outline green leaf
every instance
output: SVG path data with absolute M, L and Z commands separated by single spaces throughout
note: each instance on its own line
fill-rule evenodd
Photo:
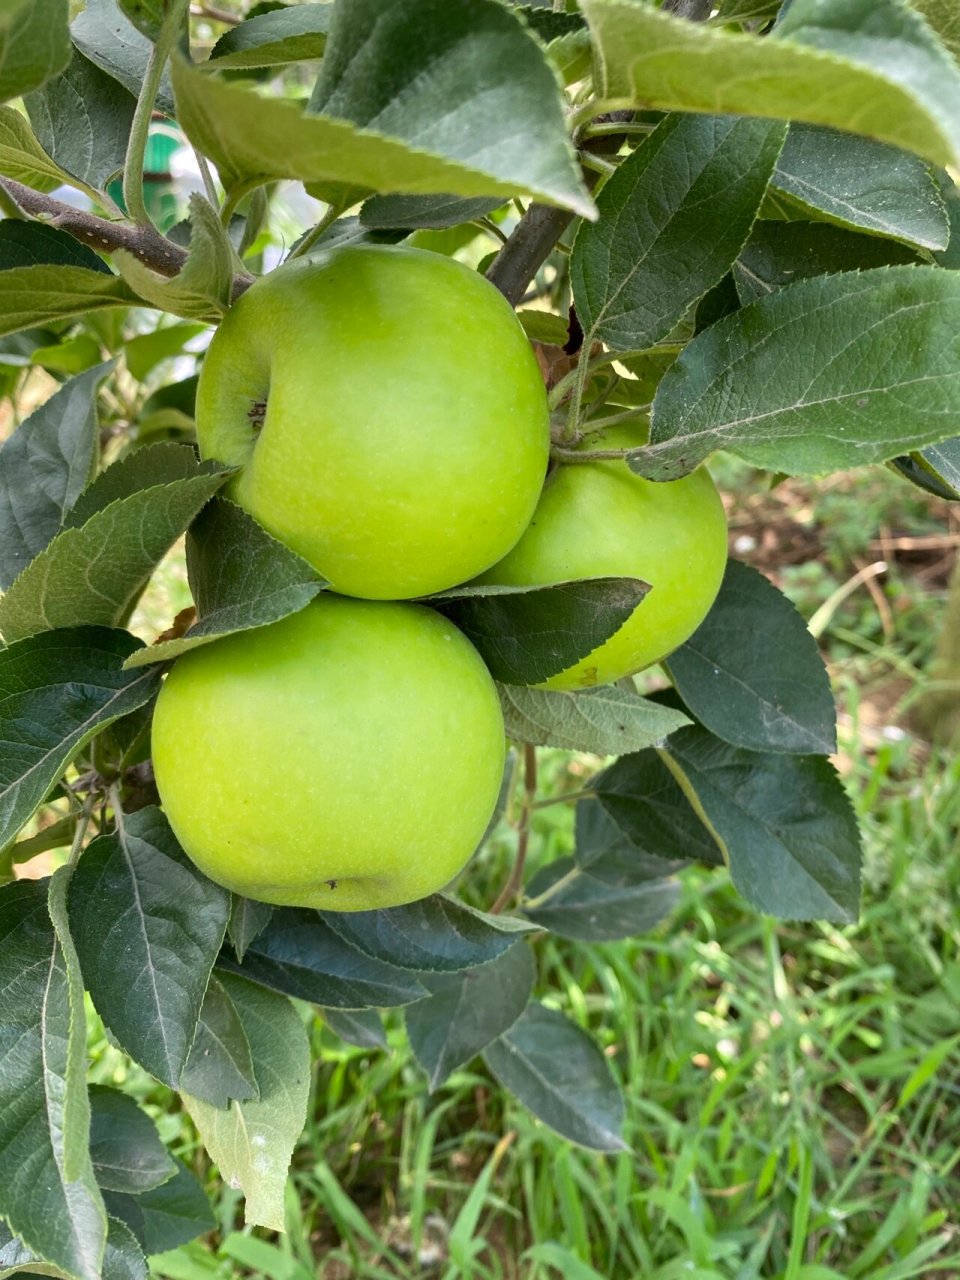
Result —
M 836 714 L 827 671 L 816 643 L 793 604 L 758 571 L 730 559 L 718 597 L 705 620 L 691 638 L 666 660 L 670 676 L 689 710 L 712 733 L 733 745 L 759 751 L 830 755 L 836 748 Z
M 663 378 L 654 403 L 649 447 L 629 459 L 632 468 L 651 478 L 665 480 L 686 474 L 716 448 L 728 449 L 757 466 L 791 474 L 811 474 L 879 462 L 960 432 L 960 278 L 952 272 L 922 266 L 885 268 L 816 278 L 780 290 L 721 320 L 695 338 Z
M 51 371 L 74 375 L 84 372 L 101 361 L 102 351 L 99 342 L 86 333 L 80 333 L 62 342 L 37 348 L 31 353 L 30 362 Z
M 305 909 L 276 908 L 268 926 L 248 945 L 242 965 L 225 951 L 218 960 L 219 966 L 275 991 L 327 1007 L 342 1009 L 384 1008 L 404 1005 L 422 997 L 425 989 L 414 974 L 366 956 L 334 933 L 319 912 Z
M 428 1088 L 433 1092 L 459 1067 L 466 1064 L 512 1026 L 522 1014 L 530 998 L 536 975 L 536 966 L 531 948 L 523 945 L 514 947 L 489 964 L 452 974 L 432 974 L 424 977 L 424 983 L 430 993 L 427 998 L 407 1007 L 404 1016 L 411 1049 L 428 1076 Z
M 937 445 L 931 446 L 908 457 L 895 459 L 894 463 L 899 471 L 921 487 L 949 501 L 960 500 L 960 437 L 954 437 Z
M 397 228 L 412 229 L 445 229 L 486 216 L 501 206 L 502 200 L 495 198 L 462 198 L 444 195 L 416 196 L 387 195 L 372 197 L 363 204 L 359 215 L 361 225 L 372 230 Z
M 164 442 L 136 449 L 126 454 L 98 474 L 94 480 L 81 494 L 65 517 L 64 524 L 67 529 L 80 528 L 94 516 L 119 501 L 129 498 L 142 491 L 158 485 L 170 485 L 193 478 L 197 473 L 197 457 L 193 447 L 171 442 Z
M 135 96 L 76 49 L 68 67 L 42 87 L 26 96 L 25 104 L 38 141 L 55 163 L 88 186 L 103 189 L 109 180 L 122 169 L 135 107 Z
M 484 1051 L 485 1062 L 498 1081 L 538 1118 L 563 1137 L 585 1147 L 610 1153 L 627 1149 L 621 1135 L 624 1117 L 624 1101 L 607 1063 L 594 1041 L 578 1026 L 559 1012 L 531 1001 L 521 1018 Z
M 230 903 L 229 892 L 205 878 L 182 852 L 159 808 L 148 807 L 126 817 L 120 830 L 98 837 L 87 848 L 74 875 L 70 898 L 71 921 L 87 988 L 102 1020 L 126 1052 L 165 1084 L 176 1090 L 193 1041 L 210 971 L 224 936 Z
M 733 277 L 740 302 L 747 304 L 802 279 L 854 270 L 869 269 L 885 265 L 916 263 L 918 259 L 914 251 L 896 241 L 860 234 L 820 222 L 794 221 L 789 222 L 763 221 L 757 223 L 733 270 Z
M 145 78 L 153 43 L 132 25 L 118 7 L 116 0 L 86 0 L 85 7 L 71 25 L 70 32 L 74 45 L 87 58 L 136 97 Z M 176 114 L 169 74 L 164 71 L 155 103 L 158 110 L 169 116 Z
M 134 1099 L 115 1089 L 97 1085 L 90 1087 L 91 1126 L 90 1131 L 90 1153 L 96 1178 L 102 1189 L 137 1194 L 147 1191 L 169 1180 L 176 1171 L 176 1165 L 162 1144 L 153 1121 L 139 1108 Z
M 852 921 L 858 916 L 861 854 L 857 820 L 834 767 L 825 758 L 755 752 L 727 745 L 700 727 L 689 727 L 672 736 L 667 748 L 670 762 L 703 811 L 722 849 L 736 888 L 756 908 L 785 919 Z
M 226 1182 L 241 1189 L 246 1197 L 245 1218 L 248 1225 L 261 1225 L 281 1231 L 285 1230 L 284 1195 L 292 1150 L 305 1124 L 310 1077 L 310 1050 L 307 1034 L 299 1015 L 289 1001 L 235 977 L 224 976 L 223 983 L 240 1016 L 251 1049 L 259 1099 L 231 1103 L 230 1111 L 221 1111 L 196 1098 L 186 1096 L 184 1100 L 206 1148 Z
M 510 917 L 486 915 L 440 893 L 396 908 L 361 912 L 319 912 L 322 918 L 339 938 L 371 958 L 405 969 L 427 972 L 456 972 L 491 962 L 514 945 L 527 928 L 523 922 Z
M 589 340 L 597 337 L 616 351 L 648 348 L 668 335 L 693 302 L 724 277 L 748 237 L 785 135 L 784 126 L 774 122 L 718 116 L 669 115 L 603 186 L 597 201 L 600 218 L 596 224 L 581 224 L 569 265 L 578 318 Z
M 0 1215 L 30 1250 L 80 1280 L 101 1280 L 107 1222 L 86 1144 L 90 1112 L 84 1080 L 85 1046 L 82 987 L 77 984 L 71 945 L 56 904 L 57 926 L 48 910 L 47 881 L 16 881 L 0 890 L 0 1159 L 6 1174 L 0 1182 Z
M 322 83 L 325 115 L 301 113 L 295 106 L 225 84 L 177 59 L 172 63 L 179 122 L 193 144 L 216 163 L 222 181 L 229 190 L 278 178 L 295 178 L 307 183 L 348 183 L 353 190 L 509 197 L 522 191 L 589 215 L 593 207 L 576 172 L 564 128 L 557 86 L 534 41 L 495 0 L 478 0 L 468 9 L 438 8 L 431 41 L 424 42 L 422 27 L 414 35 L 418 50 L 399 60 L 397 50 L 376 45 L 377 57 L 389 58 L 390 73 L 372 80 L 370 63 L 363 60 L 351 71 L 353 51 L 345 41 L 337 54 L 332 32 L 323 64 L 331 69 Z M 479 46 L 464 38 L 458 47 L 470 52 L 470 74 L 461 76 L 455 61 L 438 58 L 436 73 L 454 75 L 453 109 L 429 76 L 414 82 L 417 98 L 394 80 L 396 67 L 412 77 L 426 49 L 453 35 L 459 13 L 480 34 Z M 397 99 L 364 103 L 356 101 L 355 74 Z M 489 90 L 475 97 L 468 88 L 492 80 Z M 436 7 L 440 0 L 417 0 L 411 8 Z M 495 103 L 503 108 L 504 116 L 492 116 Z M 402 19 L 411 7 L 393 10 Z M 335 92 L 332 76 L 343 77 Z M 360 105 L 369 105 L 369 115 L 358 111 Z M 340 22 L 349 16 L 338 7 Z
M 942 267 L 955 270 L 960 266 L 960 191 L 946 170 L 934 170 L 934 177 L 946 210 L 949 227 L 949 239 L 945 249 L 934 253 L 934 260 Z
M 60 229 L 38 222 L 5 219 L 0 222 L 0 272 L 7 273 L 13 268 L 53 264 L 88 269 L 112 280 L 116 279 L 104 261 L 91 250 Z
M 168 483 L 155 484 L 118 500 L 91 516 L 81 527 L 64 529 L 25 569 L 0 601 L 0 629 L 8 643 L 47 630 L 84 624 L 114 625 L 124 620 L 153 570 L 209 498 L 221 487 L 229 473 L 217 464 L 194 464 L 194 475 Z
M 143 381 L 162 361 L 182 354 L 185 344 L 207 329 L 204 324 L 183 322 L 157 328 L 151 332 L 138 335 L 125 342 L 124 352 L 127 368 L 137 381 Z
M 39 86 L 62 69 L 68 62 L 71 55 L 67 0 L 5 0 L 0 18 L 0 102 L 14 99 Z
M 650 587 L 636 579 L 607 577 L 530 589 L 491 586 L 459 587 L 429 600 L 464 632 L 478 650 L 496 680 L 511 684 L 535 684 L 575 664 L 616 632 L 645 596 Z
M 155 42 L 160 34 L 166 14 L 172 7 L 171 0 L 118 0 L 120 8 L 129 21 L 144 35 L 150 40 Z
M 95 628 L 80 629 L 48 632 L 0 650 L 0 736 L 5 746 L 0 758 L 0 849 L 9 843 L 49 793 L 70 762 L 87 741 L 110 723 L 146 704 L 159 690 L 158 672 L 123 672 L 122 661 L 140 642 L 126 632 Z
M 233 633 L 267 625 L 303 608 L 327 584 L 310 564 L 274 538 L 230 500 L 218 497 L 206 507 L 191 526 L 187 545 L 188 569 L 200 620 L 181 637 L 148 647 L 137 660 L 137 665 L 168 660 L 194 648 Z
M 579 866 L 572 857 L 558 858 L 544 866 L 526 887 L 529 900 L 521 904 L 523 912 L 536 924 L 564 938 L 587 942 L 614 941 L 648 932 L 672 912 L 679 898 L 679 884 L 665 874 L 662 860 L 638 856 L 634 873 L 617 880 L 602 878 L 590 869 Z
M 224 315 L 230 303 L 235 269 L 239 264 L 229 238 L 215 210 L 203 196 L 193 193 L 190 197 L 190 244 L 186 263 L 173 279 L 159 275 L 130 253 L 120 250 L 113 255 L 122 276 L 141 298 L 162 310 L 190 319 L 198 319 L 215 323 Z
M 285 64 L 290 62 L 317 59 L 323 56 L 333 5 L 329 3 L 305 3 L 255 15 L 234 26 L 218 39 L 210 53 L 210 60 L 219 67 L 236 68 L 255 68 Z
M 151 1255 L 176 1248 L 213 1229 L 216 1223 L 203 1190 L 182 1161 L 174 1159 L 176 1173 L 172 1179 L 153 1189 L 138 1196 L 107 1192 L 104 1197 L 109 1213 L 126 1223 L 146 1253 Z
M 635 0 L 582 0 L 581 7 L 593 31 L 600 63 L 603 95 L 622 104 L 667 110 L 738 114 L 800 121 L 865 134 L 947 166 L 960 160 L 960 71 L 919 18 L 900 0 L 835 0 L 827 6 L 815 0 L 793 0 L 771 38 L 736 33 L 680 19 Z
M 98 1273 L 98 1280 L 147 1280 L 147 1265 L 135 1238 L 123 1222 L 111 1216 L 107 1218 L 107 1233 L 101 1269 Z M 4 1224 L 0 1223 L 0 1280 L 16 1275 L 26 1278 L 40 1276 L 63 1277 L 66 1273 L 56 1266 L 43 1260 L 11 1236 Z
M 628 688 L 612 685 L 574 692 L 532 689 L 514 685 L 498 685 L 507 736 L 518 741 L 604 755 L 619 755 L 655 745 L 689 720 L 682 712 L 647 699 Z
M 110 361 L 66 382 L 53 396 L 31 414 L 0 447 L 0 587 L 6 590 L 22 570 L 54 538 L 65 516 L 95 473 L 99 454 L 99 426 L 96 406 L 98 388 L 113 366 Z
M 10 107 L 0 107 L 0 174 L 42 191 L 49 191 L 69 180 L 69 176 L 56 164 L 37 141 L 27 120 L 17 111 Z
M 0 270 L 0 335 L 90 313 L 103 308 L 120 306 L 127 307 L 139 301 L 124 280 L 98 268 L 43 263 Z
M 911 0 L 912 7 L 920 12 L 945 46 L 955 58 L 960 59 L 960 11 L 952 0 Z
M 249 1043 L 240 1017 L 223 984 L 212 974 L 203 1000 L 195 1039 L 180 1080 L 180 1089 L 220 1109 L 228 1109 L 231 1099 L 244 1100 L 259 1096 Z
M 632 857 L 638 852 L 675 862 L 691 859 L 713 866 L 723 861 L 717 845 L 657 752 L 652 749 L 622 757 L 592 780 L 590 786 L 603 808 L 628 842 L 627 856 Z M 587 866 L 600 855 L 612 857 L 623 851 L 619 844 L 609 847 L 610 831 L 578 805 L 577 858 Z M 581 831 L 580 822 L 593 824 Z
M 944 206 L 931 173 L 922 160 L 904 150 L 835 130 L 792 124 L 772 178 L 772 186 L 785 193 L 795 202 L 838 225 L 869 232 L 933 250 L 945 249 L 949 230 Z
M 273 906 L 234 893 L 228 927 L 228 937 L 238 959 L 242 961 L 248 945 L 259 935 L 269 922 L 274 910 Z
M 381 1017 L 378 1011 L 372 1009 L 351 1011 L 323 1009 L 321 1013 L 324 1021 L 332 1032 L 344 1041 L 366 1048 L 379 1049 L 386 1049 L 388 1044 Z

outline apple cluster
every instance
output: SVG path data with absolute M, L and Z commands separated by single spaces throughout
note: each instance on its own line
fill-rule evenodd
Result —
M 154 766 L 166 813 L 187 854 L 212 878 L 239 893 L 268 902 L 349 911 L 399 905 L 438 890 L 462 869 L 489 825 L 501 782 L 506 739 L 496 687 L 480 656 L 462 633 L 436 610 L 415 601 L 469 581 L 531 586 L 608 575 L 641 577 L 655 588 L 616 635 L 547 685 L 571 690 L 613 681 L 661 659 L 695 630 L 719 588 L 727 550 L 722 506 L 706 471 L 663 486 L 641 480 L 618 461 L 587 460 L 548 469 L 551 429 L 543 378 L 522 328 L 504 297 L 483 277 L 447 257 L 409 248 L 356 245 L 283 267 L 252 286 L 230 310 L 209 346 L 197 393 L 197 434 L 202 455 L 237 468 L 227 493 L 270 533 L 312 564 L 330 586 L 298 614 L 188 652 L 176 662 L 161 691 L 153 726 Z M 601 442 L 606 449 L 642 444 L 634 430 L 621 427 Z

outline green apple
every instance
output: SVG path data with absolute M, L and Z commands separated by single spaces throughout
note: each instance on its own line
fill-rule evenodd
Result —
M 186 653 L 176 663 L 161 689 L 153 724 L 153 757 L 158 790 L 171 826 L 188 855 L 210 878 L 243 895 L 272 903 L 348 911 L 387 907 L 413 901 L 440 889 L 460 871 L 479 843 L 496 804 L 506 751 L 502 715 L 493 680 L 473 646 L 451 623 L 431 609 L 415 604 L 356 601 L 324 593 L 300 612 L 268 626 L 235 635 Z
M 520 537 L 534 510 L 547 469 L 550 422 L 543 379 L 523 330 L 503 296 L 485 278 L 450 258 L 406 247 L 356 246 L 337 249 L 317 260 L 300 260 L 259 280 L 230 309 L 209 346 L 199 381 L 196 415 L 201 454 L 241 468 L 230 494 L 269 531 L 311 562 L 341 594 L 374 599 L 405 599 L 449 588 L 474 576 L 503 556 Z
M 538 585 L 605 576 L 632 576 L 648 582 L 652 589 L 613 636 L 576 664 L 543 682 L 542 687 L 567 690 L 611 683 L 659 661 L 685 641 L 704 618 L 719 590 L 727 559 L 727 529 L 723 505 L 710 476 L 704 468 L 670 483 L 655 483 L 633 474 L 622 460 L 614 459 L 559 464 L 548 478 L 531 525 L 512 551 L 478 580 L 506 585 Z M 639 428 L 623 426 L 587 438 L 583 449 L 627 449 L 641 446 L 645 439 Z

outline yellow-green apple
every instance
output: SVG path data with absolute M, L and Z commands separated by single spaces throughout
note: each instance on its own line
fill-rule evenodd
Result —
M 570 690 L 611 683 L 657 662 L 688 639 L 706 615 L 719 590 L 727 558 L 727 534 L 724 508 L 711 478 L 705 468 L 670 483 L 654 483 L 631 472 L 623 460 L 589 460 L 560 463 L 549 476 L 529 529 L 504 559 L 480 576 L 482 582 L 509 585 L 540 585 L 600 576 L 630 576 L 645 580 L 652 588 L 617 632 L 579 662 L 543 682 L 543 687 Z M 623 425 L 584 439 L 583 450 L 631 449 L 645 443 L 639 427 Z
M 283 267 L 255 283 L 229 311 L 210 343 L 199 381 L 196 415 L 201 454 L 242 468 L 231 484 L 230 495 L 275 536 L 310 561 L 339 593 L 366 598 L 399 599 L 428 594 L 464 582 L 502 557 L 517 541 L 533 513 L 545 475 L 550 443 L 545 387 L 532 350 L 509 304 L 487 280 L 457 261 L 419 249 L 353 245 Z
M 413 901 L 440 889 L 460 871 L 479 843 L 495 806 L 504 766 L 504 726 L 493 679 L 469 640 L 441 615 L 419 604 L 357 601 L 324 593 L 301 611 L 268 626 L 228 637 L 182 655 L 167 677 L 158 700 L 151 736 L 157 785 L 169 822 L 187 854 L 210 878 L 243 895 L 273 903 L 346 911 L 387 907 Z

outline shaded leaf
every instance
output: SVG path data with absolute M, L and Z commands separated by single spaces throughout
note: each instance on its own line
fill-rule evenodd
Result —
M 454 972 L 488 963 L 513 946 L 526 928 L 523 922 L 510 917 L 487 915 L 442 894 L 435 895 L 400 907 L 362 912 L 319 912 L 320 916 L 341 939 L 371 958 L 405 969 L 427 972 Z
M 181 637 L 150 646 L 136 660 L 137 665 L 165 661 L 223 636 L 272 623 L 303 608 L 327 583 L 307 561 L 268 534 L 257 522 L 229 499 L 215 498 L 191 525 L 187 546 L 188 571 L 200 619 Z
M 517 1022 L 486 1049 L 483 1059 L 498 1081 L 536 1116 L 567 1140 L 595 1150 L 614 1152 L 626 1149 L 621 1135 L 624 1118 L 623 1097 L 598 1046 L 581 1028 L 557 1011 L 532 1001 Z
M 84 624 L 114 625 L 124 620 L 153 570 L 205 503 L 225 481 L 230 473 L 215 463 L 194 463 L 192 476 L 167 483 L 156 484 L 118 500 L 91 516 L 80 528 L 68 528 L 59 533 L 17 578 L 0 602 L 0 629 L 8 643 L 47 630 Z
M 210 53 L 210 60 L 219 67 L 252 68 L 279 65 L 295 61 L 316 59 L 323 56 L 333 5 L 329 3 L 306 3 L 257 14 L 234 26 L 218 39 Z
M 225 933 L 230 903 L 229 892 L 205 878 L 182 852 L 159 808 L 147 807 L 125 817 L 121 830 L 95 838 L 83 855 L 71 885 L 71 921 L 86 985 L 100 1016 L 123 1049 L 160 1080 L 176 1090 L 193 1041 L 210 972 Z
M 49 793 L 77 753 L 101 729 L 152 700 L 159 688 L 158 672 L 123 672 L 122 661 L 140 642 L 126 632 L 99 628 L 81 628 L 46 633 L 0 650 L 0 737 L 4 748 L 0 756 L 0 849 L 9 843 Z
M 109 1213 L 127 1224 L 147 1254 L 153 1254 L 173 1249 L 213 1229 L 216 1223 L 203 1189 L 181 1160 L 174 1158 L 176 1173 L 172 1179 L 153 1189 L 138 1196 L 107 1192 L 104 1197 Z
M 14 268 L 56 264 L 86 269 L 115 280 L 106 263 L 87 247 L 82 245 L 66 232 L 40 222 L 5 219 L 0 222 L 0 272 L 6 272 Z M 42 279 L 51 279 L 48 272 Z
M 88 487 L 81 493 L 64 519 L 65 528 L 81 528 L 90 518 L 113 504 L 154 486 L 169 485 L 197 476 L 197 454 L 193 447 L 170 442 L 165 442 L 139 448 L 128 453 L 99 473 Z
M 248 945 L 242 966 L 227 951 L 218 959 L 219 966 L 275 991 L 330 1008 L 349 1009 L 399 1006 L 420 998 L 425 988 L 412 973 L 366 956 L 334 933 L 319 912 L 305 909 L 276 908 L 268 926 Z
M 794 605 L 758 571 L 730 559 L 718 597 L 703 623 L 689 640 L 666 659 L 671 678 L 690 711 L 707 729 L 731 744 L 759 751 L 830 755 L 836 748 L 836 714 L 827 671 L 816 643 Z
M 933 250 L 945 248 L 949 231 L 946 214 L 933 177 L 924 162 L 908 152 L 852 134 L 800 124 L 791 125 L 772 180 L 772 186 L 788 194 L 792 200 L 842 226 L 863 230 Z
M 248 945 L 259 935 L 269 922 L 274 910 L 272 905 L 234 894 L 228 926 L 228 937 L 238 959 L 242 961 Z
M 894 459 L 892 465 L 908 479 L 922 489 L 948 501 L 960 500 L 960 437 L 954 437 L 946 441 L 905 457 Z
M 68 180 L 68 175 L 64 173 L 38 143 L 27 120 L 15 109 L 0 106 L 0 174 L 40 190 L 48 192 Z
M 322 1009 L 321 1013 L 324 1020 L 332 1032 L 346 1042 L 366 1048 L 377 1049 L 386 1049 L 388 1043 L 380 1014 L 375 1010 L 348 1010 Z
M 162 360 L 181 355 L 187 342 L 206 330 L 205 324 L 184 322 L 160 327 L 148 333 L 140 334 L 128 340 L 124 345 L 124 358 L 130 373 L 139 381 L 143 381 Z
M 463 198 L 443 194 L 424 196 L 385 195 L 372 197 L 363 204 L 359 217 L 361 225 L 372 230 L 398 228 L 414 229 L 421 228 L 445 229 L 485 216 L 501 206 L 502 200 L 495 198 Z
M 137 1194 L 147 1191 L 169 1180 L 176 1171 L 176 1165 L 162 1144 L 153 1122 L 132 1098 L 115 1089 L 97 1085 L 89 1089 L 91 1110 L 90 1153 L 97 1182 L 102 1189 Z
M 70 33 L 74 44 L 87 58 L 136 97 L 144 80 L 153 43 L 135 28 L 121 11 L 115 0 L 86 0 L 84 8 L 71 25 Z M 164 71 L 156 99 L 156 108 L 170 117 L 176 114 L 169 74 Z
M 454 974 L 430 974 L 423 981 L 430 993 L 427 998 L 407 1007 L 404 1016 L 411 1049 L 428 1076 L 428 1087 L 432 1091 L 438 1088 L 454 1070 L 468 1062 L 514 1024 L 526 1007 L 534 985 L 536 968 L 531 949 L 524 944 L 510 949 L 491 963 Z
M 679 899 L 679 884 L 665 873 L 663 860 L 638 855 L 636 875 L 618 881 L 602 878 L 570 857 L 559 858 L 544 866 L 529 883 L 521 908 L 532 922 L 562 937 L 587 942 L 613 941 L 648 932 L 671 912 Z
M 604 755 L 619 755 L 655 745 L 689 720 L 682 712 L 644 698 L 631 689 L 611 685 L 575 692 L 531 689 L 516 685 L 499 685 L 498 690 L 504 714 L 507 736 L 518 741 Z
M 865 134 L 944 165 L 960 160 L 960 71 L 917 16 L 898 0 L 836 0 L 825 6 L 814 0 L 793 0 L 771 38 L 736 33 L 684 20 L 632 0 L 582 0 L 581 7 L 592 29 L 602 70 L 602 94 L 621 103 L 665 110 L 739 114 L 801 121 Z
M 82 985 L 78 981 L 69 933 L 55 925 L 48 907 L 48 881 L 16 881 L 0 890 L 0 1161 L 6 1173 L 0 1181 L 0 1214 L 29 1250 L 82 1280 L 101 1280 L 107 1222 L 86 1144 L 90 1109 L 85 1084 L 85 1032 Z
M 0 102 L 14 99 L 39 86 L 62 69 L 69 61 L 71 52 L 67 0 L 5 0 L 0 19 Z
M 783 124 L 725 116 L 672 115 L 667 117 L 620 165 L 601 190 L 597 203 L 600 221 L 580 226 L 571 258 L 571 282 L 579 320 L 588 337 L 598 338 L 616 351 L 648 348 L 668 335 L 693 302 L 723 278 L 746 241 L 786 134 Z
M 119 306 L 127 307 L 139 301 L 122 278 L 97 268 L 45 263 L 36 265 L 15 267 L 0 271 L 0 335 L 60 320 L 81 316 L 100 309 Z
M 536 588 L 513 588 L 493 586 L 459 587 L 428 600 L 460 628 L 477 648 L 495 679 L 510 684 L 536 684 L 575 664 L 614 634 L 632 613 L 650 588 L 637 579 L 608 577 Z
M 259 1098 L 242 1102 L 232 1101 L 229 1111 L 221 1111 L 196 1098 L 186 1096 L 184 1100 L 206 1148 L 225 1181 L 245 1192 L 245 1222 L 284 1231 L 284 1192 L 293 1148 L 305 1124 L 310 1076 L 310 1050 L 306 1029 L 290 1001 L 227 974 L 222 981 L 239 1015 L 250 1044 Z
M 107 1219 L 107 1230 L 104 1253 L 98 1280 L 147 1280 L 147 1265 L 136 1240 L 123 1221 L 109 1215 Z M 62 1277 L 65 1273 L 56 1266 L 41 1259 L 24 1245 L 12 1237 L 4 1224 L 0 1222 L 0 1280 L 13 1275 L 24 1277 L 49 1276 Z
M 68 512 L 95 473 L 99 455 L 99 426 L 96 405 L 98 387 L 113 367 L 110 361 L 67 381 L 54 395 L 32 413 L 0 447 L 0 588 L 7 589 L 16 577 L 55 536 Z
M 39 143 L 58 165 L 83 183 L 102 190 L 110 179 L 122 169 L 136 103 L 133 95 L 113 78 L 101 70 L 77 49 L 67 67 L 40 89 L 26 96 L 25 105 Z
M 651 478 L 667 480 L 689 472 L 714 449 L 723 446 L 756 465 L 791 474 L 811 474 L 882 461 L 960 432 L 960 279 L 952 272 L 922 266 L 885 268 L 816 278 L 782 289 L 721 320 L 697 336 L 663 378 L 654 403 L 649 447 L 628 459 L 632 468 Z
M 259 1097 L 249 1043 L 239 1015 L 224 986 L 215 975 L 211 974 L 200 1012 L 196 1035 L 180 1080 L 180 1089 L 221 1109 L 227 1109 L 232 1098 L 243 1100 Z
M 672 736 L 668 748 L 670 760 L 702 808 L 724 852 L 736 888 L 755 908 L 786 919 L 824 919 L 849 922 L 856 919 L 859 904 L 861 849 L 856 817 L 834 767 L 825 758 L 753 752 L 730 746 L 700 727 L 689 727 Z

